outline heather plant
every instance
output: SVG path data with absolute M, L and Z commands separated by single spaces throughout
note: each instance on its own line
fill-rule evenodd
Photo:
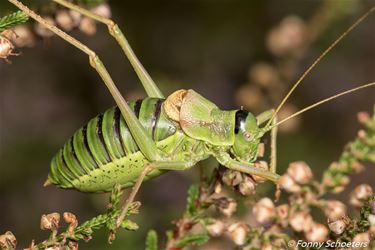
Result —
M 339 158 L 324 170 L 321 181 L 306 162 L 300 161 L 290 163 L 285 173 L 277 179 L 274 195 L 260 197 L 256 190 L 267 179 L 258 175 L 227 169 L 222 164 L 207 173 L 202 173 L 199 183 L 192 184 L 187 194 L 186 208 L 181 217 L 175 220 L 173 229 L 164 233 L 151 230 L 145 240 L 145 249 L 150 250 L 164 249 L 175 250 L 196 247 L 203 249 L 217 248 L 218 244 L 223 248 L 237 247 L 239 249 L 289 249 L 330 247 L 337 248 L 350 247 L 351 249 L 374 248 L 375 224 L 375 197 L 371 185 L 362 184 L 353 189 L 346 205 L 333 197 L 345 190 L 354 174 L 364 171 L 370 172 L 375 162 L 375 109 L 373 115 L 364 112 L 358 113 L 358 119 L 363 127 L 353 141 L 347 144 Z M 253 109 L 265 109 L 285 94 L 284 83 L 290 81 L 299 61 L 322 31 L 335 17 L 328 15 L 322 17 L 312 15 L 310 27 L 297 17 L 288 17 L 270 32 L 267 39 L 267 45 L 270 52 L 280 59 L 278 66 L 263 62 L 250 68 L 249 79 L 254 85 L 247 83 L 238 92 L 238 99 L 242 102 L 250 93 L 262 102 L 246 101 L 245 107 Z M 142 210 L 141 203 L 133 199 L 142 182 L 136 182 L 129 199 L 122 201 L 123 191 L 121 185 L 115 185 L 112 190 L 107 208 L 105 212 L 83 222 L 74 214 L 68 211 L 61 214 L 57 212 L 41 215 L 40 229 L 48 232 L 46 239 L 40 242 L 32 240 L 25 249 L 31 250 L 38 249 L 78 249 L 78 245 L 91 240 L 96 236 L 95 231 L 105 228 L 107 232 L 110 245 L 121 230 L 135 231 L 142 227 L 132 220 Z M 47 26 L 40 23 L 30 26 L 23 24 L 28 21 L 28 17 L 23 11 L 18 11 L 0 18 L 0 57 L 10 63 L 9 57 L 19 55 L 14 51 L 26 47 L 34 47 L 38 38 L 45 40 L 55 35 Z M 43 10 L 48 15 L 44 17 L 48 24 L 59 27 L 66 32 L 77 30 L 87 35 L 96 34 L 96 21 L 52 4 Z M 73 2 L 89 9 L 93 13 L 107 19 L 111 17 L 111 8 L 103 1 L 86 0 Z M 0 238 L 0 249 L 16 249 L 17 244 L 16 236 L 8 230 Z M 279 114 L 282 123 L 298 113 L 295 106 L 286 106 Z M 272 170 L 272 158 L 269 164 L 265 158 L 254 162 L 254 167 L 261 171 Z M 284 130 L 289 131 L 298 127 L 299 121 L 295 119 L 294 123 L 285 123 Z M 257 147 L 257 157 L 264 158 L 265 144 L 260 143 Z M 291 29 L 295 40 L 285 42 L 285 36 L 289 35 Z M 358 214 L 349 214 L 349 204 L 358 210 Z M 161 244 L 160 235 L 166 236 L 166 244 Z M 324 5 L 319 11 L 329 9 L 330 5 Z M 338 41 L 342 39 L 358 22 L 349 29 Z M 335 44 L 322 54 L 329 52 Z M 272 88 L 282 90 L 272 92 Z M 322 58 L 320 56 L 313 66 Z M 317 21 L 323 26 L 316 25 Z M 364 86 L 370 87 L 373 83 Z

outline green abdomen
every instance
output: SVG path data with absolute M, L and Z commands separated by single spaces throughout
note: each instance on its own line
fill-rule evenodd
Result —
M 89 121 L 88 124 L 79 129 L 72 137 L 59 151 L 52 159 L 51 167 L 51 171 L 48 178 L 52 183 L 63 188 L 74 188 L 84 191 L 106 191 L 119 181 L 133 180 L 131 173 L 137 173 L 130 168 L 138 168 L 141 170 L 143 166 L 147 161 L 140 152 L 134 140 L 118 107 L 113 107 Z M 148 98 L 128 103 L 146 130 L 156 143 L 165 140 L 176 132 L 176 127 L 167 118 L 161 107 L 164 100 L 155 98 Z M 124 186 L 128 186 L 132 183 L 118 183 Z M 117 173 L 109 172 L 112 171 L 117 170 Z

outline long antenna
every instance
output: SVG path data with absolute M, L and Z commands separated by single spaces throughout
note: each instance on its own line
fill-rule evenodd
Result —
M 339 97 L 359 90 L 362 89 L 373 86 L 375 87 L 375 82 L 373 82 L 354 88 L 348 90 L 335 95 L 324 99 L 320 101 L 308 106 L 297 112 L 287 117 L 282 120 L 271 126 L 266 127 L 266 129 L 267 131 L 274 127 L 278 126 L 283 123 L 313 108 L 329 101 L 335 99 Z
M 290 90 L 281 102 L 266 125 L 267 128 L 272 122 L 275 118 L 277 114 L 290 96 L 297 87 L 301 82 L 308 74 L 325 56 L 327 54 L 345 37 L 354 29 L 366 18 L 375 10 L 375 6 L 372 7 L 372 8 L 363 15 L 353 24 L 340 36 L 317 58 L 301 76 L 292 87 Z

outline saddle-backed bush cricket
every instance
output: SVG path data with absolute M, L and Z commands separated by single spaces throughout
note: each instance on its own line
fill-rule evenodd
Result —
M 111 77 L 95 52 L 69 35 L 47 22 L 16 0 L 8 0 L 35 20 L 88 55 L 90 60 L 90 64 L 99 74 L 108 88 L 118 107 L 109 110 L 90 121 L 87 125 L 80 129 L 54 158 L 48 182 L 66 188 L 74 188 L 81 191 L 96 192 L 108 192 L 116 183 L 126 187 L 134 186 L 118 220 L 118 226 L 125 216 L 128 206 L 133 200 L 143 180 L 159 175 L 166 170 L 184 170 L 193 166 L 198 162 L 210 156 L 214 157 L 223 165 L 231 169 L 258 176 L 277 182 L 276 165 L 276 130 L 278 125 L 306 111 L 340 96 L 375 85 L 371 83 L 346 91 L 318 102 L 278 122 L 276 120 L 276 115 L 289 96 L 311 70 L 332 48 L 367 16 L 374 11 L 374 7 L 354 24 L 314 62 L 295 84 L 275 111 L 269 110 L 257 116 L 242 110 L 223 111 L 211 102 L 192 90 L 178 90 L 164 100 L 163 95 L 136 57 L 118 26 L 110 20 L 93 14 L 86 10 L 63 0 L 54 0 L 55 2 L 107 25 L 111 34 L 115 37 L 133 66 L 149 97 L 141 101 L 127 103 L 116 87 Z M 270 170 L 257 169 L 253 164 L 257 158 L 257 147 L 261 138 L 267 131 L 272 133 Z

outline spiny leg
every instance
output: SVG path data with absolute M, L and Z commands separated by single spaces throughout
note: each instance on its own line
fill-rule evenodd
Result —
M 239 162 L 235 160 L 232 159 L 229 154 L 221 152 L 217 154 L 216 153 L 215 157 L 219 162 L 221 164 L 230 169 L 252 175 L 254 175 L 267 179 L 276 183 L 279 178 L 279 175 L 270 171 L 264 170 L 257 168 L 251 163 L 247 163 Z
M 170 161 L 172 162 L 155 162 L 151 163 L 146 166 L 138 177 L 127 199 L 123 205 L 119 216 L 116 223 L 118 229 L 121 225 L 125 217 L 130 206 L 139 190 L 141 185 L 148 173 L 155 169 L 162 170 L 173 170 L 177 171 L 180 170 L 184 170 L 194 165 L 194 163 L 192 162 L 176 162 Z
M 147 133 L 117 88 L 108 72 L 96 53 L 76 39 L 61 30 L 55 26 L 50 24 L 44 19 L 17 0 L 7 0 L 10 2 L 39 23 L 60 37 L 85 53 L 89 56 L 90 65 L 96 70 L 109 90 L 125 119 L 130 131 L 141 151 L 150 161 L 155 161 L 160 159 L 161 157 L 152 139 Z
M 275 126 L 271 129 L 271 143 L 270 166 L 270 171 L 274 173 L 276 173 L 277 165 L 277 138 L 278 128 L 279 127 Z M 277 117 L 275 117 L 272 122 L 272 125 L 275 125 L 277 122 Z
M 277 126 L 273 126 L 271 130 L 271 136 L 270 134 L 271 141 L 270 150 L 271 148 L 270 161 L 270 170 L 272 173 L 276 173 L 277 159 Z M 256 118 L 258 122 L 258 126 L 271 119 L 275 111 L 276 110 L 272 109 L 261 113 Z M 275 125 L 277 122 L 277 118 L 275 117 L 272 122 L 272 125 Z
M 55 2 L 79 13 L 90 18 L 91 18 L 108 26 L 109 32 L 117 41 L 123 50 L 138 76 L 148 96 L 151 97 L 164 98 L 162 93 L 143 66 L 138 59 L 133 51 L 126 38 L 116 23 L 109 19 L 99 15 L 97 15 L 88 10 L 69 2 L 65 0 L 52 0 Z
M 144 179 L 149 172 L 153 170 L 154 167 L 153 164 L 150 164 L 146 166 L 138 177 L 138 178 L 133 187 L 127 199 L 123 205 L 121 209 L 121 212 L 116 222 L 116 228 L 119 228 L 121 225 L 125 217 L 130 206 L 139 190 L 142 183 Z

